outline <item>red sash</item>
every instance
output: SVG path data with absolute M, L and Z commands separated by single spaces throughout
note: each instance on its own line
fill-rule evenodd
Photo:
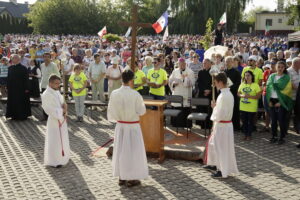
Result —
M 232 121 L 219 121 L 219 123 L 232 123 Z

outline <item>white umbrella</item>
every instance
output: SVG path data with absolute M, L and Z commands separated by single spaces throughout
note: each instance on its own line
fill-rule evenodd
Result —
M 216 45 L 218 46 L 213 46 L 209 48 L 209 49 L 205 51 L 204 56 L 204 58 L 208 58 L 211 59 L 213 54 L 221 54 L 223 57 L 228 49 L 228 47 L 224 46 Z

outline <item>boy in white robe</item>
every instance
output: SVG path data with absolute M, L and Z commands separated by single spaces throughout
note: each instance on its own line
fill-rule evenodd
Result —
M 233 126 L 231 121 L 233 112 L 234 98 L 230 91 L 230 88 L 227 87 L 227 77 L 225 73 L 220 73 L 215 76 L 215 85 L 221 92 L 217 99 L 216 103 L 212 101 L 211 105 L 213 109 L 213 112 L 210 119 L 214 122 L 213 130 L 208 142 L 207 157 L 207 165 L 209 165 L 204 168 L 211 169 L 216 168 L 217 171 L 211 177 L 218 178 L 226 178 L 230 175 L 237 174 L 238 170 L 236 160 L 234 145 Z
M 61 80 L 57 75 L 51 75 L 49 79 L 49 84 L 47 88 L 41 96 L 42 100 L 42 107 L 48 116 L 46 134 L 45 140 L 44 161 L 44 165 L 49 166 L 55 167 L 57 168 L 67 164 L 69 160 L 70 154 L 69 140 L 68 133 L 66 118 L 67 110 L 67 106 L 62 95 L 61 95 L 59 91 Z
M 144 114 L 145 114 L 146 110 L 142 97 L 139 93 L 131 88 L 130 85 L 133 85 L 134 73 L 130 70 L 125 70 L 122 74 L 123 87 L 120 88 L 113 91 L 109 101 L 107 115 L 109 121 L 116 121 L 114 145 L 112 162 L 113 172 L 113 176 L 119 177 L 119 185 L 125 185 L 129 187 L 141 184 L 140 180 L 148 177 L 148 167 L 144 143 L 139 121 L 139 117 Z

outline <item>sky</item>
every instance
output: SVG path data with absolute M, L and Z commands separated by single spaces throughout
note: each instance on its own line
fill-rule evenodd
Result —
M 254 0 L 248 4 L 246 8 L 245 12 L 247 12 L 252 9 L 256 7 L 257 7 L 261 6 L 270 10 L 273 11 L 277 8 L 277 0 Z
M 269 9 L 269 10 L 273 10 L 277 8 L 277 0 L 252 0 L 252 2 L 248 4 L 246 8 L 246 12 L 247 12 L 253 8 L 255 7 L 262 6 Z M 31 4 L 35 2 L 37 0 L 17 0 L 17 2 L 21 3 L 25 3 L 23 2 L 26 1 L 30 3 Z M 8 0 L 3 0 L 6 1 L 10 1 Z

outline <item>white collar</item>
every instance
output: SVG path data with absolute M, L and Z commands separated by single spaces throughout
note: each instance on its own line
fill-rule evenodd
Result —
M 224 88 L 220 89 L 221 92 L 225 92 L 230 91 L 230 88 Z

